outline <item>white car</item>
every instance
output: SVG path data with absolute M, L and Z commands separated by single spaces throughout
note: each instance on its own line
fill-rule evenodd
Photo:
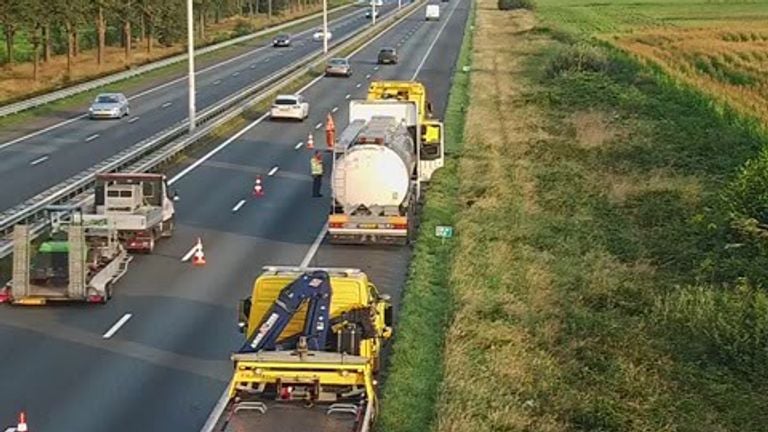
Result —
M 308 117 L 309 113 L 309 105 L 301 95 L 278 95 L 275 100 L 270 110 L 270 119 L 276 119 L 280 118 L 287 119 L 293 119 L 302 121 Z
M 120 93 L 102 93 L 97 96 L 89 108 L 88 114 L 91 119 L 104 118 L 118 119 L 130 115 L 130 108 L 128 100 L 124 94 Z
M 314 41 L 322 41 L 324 33 L 322 29 L 318 29 L 313 33 L 312 37 Z M 331 40 L 332 36 L 332 32 L 328 31 L 326 37 L 327 40 Z

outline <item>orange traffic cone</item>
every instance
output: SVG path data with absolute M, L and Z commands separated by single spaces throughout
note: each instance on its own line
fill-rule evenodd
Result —
M 193 258 L 192 264 L 195 266 L 205 266 L 206 262 L 203 250 L 203 246 L 200 238 L 198 238 L 195 252 Z
M 19 420 L 17 426 L 15 430 L 18 432 L 28 432 L 28 428 L 26 420 L 26 416 L 24 411 L 19 412 Z
M 256 197 L 260 197 L 264 195 L 264 191 L 262 183 L 262 179 L 260 175 L 256 177 L 255 182 L 253 189 L 253 196 Z
M 335 125 L 333 121 L 332 117 L 329 112 L 327 116 L 327 121 L 325 126 L 326 132 L 326 138 L 327 148 L 331 150 L 334 148 L 335 140 Z
M 314 141 L 313 136 L 311 133 L 308 135 L 307 144 L 307 149 L 314 149 Z

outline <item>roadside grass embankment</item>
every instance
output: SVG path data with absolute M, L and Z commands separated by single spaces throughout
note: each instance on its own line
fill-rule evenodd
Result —
M 376 427 L 378 431 L 397 432 L 428 431 L 436 418 L 436 401 L 443 375 L 444 336 L 454 303 L 450 286 L 450 267 L 456 239 L 442 241 L 435 237 L 435 227 L 439 225 L 454 225 L 458 190 L 458 166 L 463 150 L 466 108 L 469 104 L 470 74 L 463 71 L 463 67 L 471 65 L 473 33 L 470 27 L 474 21 L 474 9 L 468 20 L 452 83 L 444 121 L 445 127 L 446 165 L 434 175 L 425 193 L 418 234 L 406 284 L 401 309 L 398 313 L 391 359 L 382 391 L 382 411 Z
M 670 79 L 606 44 L 538 25 L 530 11 L 501 12 L 493 0 L 479 0 L 469 107 L 461 157 L 450 183 L 456 196 L 445 201 L 446 219 L 454 220 L 458 234 L 451 254 L 439 256 L 417 249 L 410 279 L 425 279 L 421 289 L 408 285 L 395 351 L 393 374 L 409 378 L 410 384 L 385 388 L 383 430 L 492 431 L 763 431 L 768 420 L 768 294 L 768 255 L 764 239 L 744 228 L 740 214 L 766 213 L 765 149 L 768 139 L 749 121 L 712 103 L 711 99 Z M 439 283 L 441 305 L 416 313 L 417 295 L 436 291 Z M 442 376 L 436 424 L 430 426 L 432 394 L 423 395 Z M 435 314 L 430 328 L 412 333 L 407 318 Z M 446 328 L 443 364 L 432 350 Z M 447 327 L 441 311 L 452 312 Z M 404 364 L 420 372 L 401 372 Z M 754 197 L 762 204 L 748 207 Z

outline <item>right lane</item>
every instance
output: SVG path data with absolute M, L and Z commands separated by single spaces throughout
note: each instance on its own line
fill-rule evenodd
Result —
M 363 98 L 370 79 L 410 79 L 433 39 L 443 30 L 419 78 L 428 86 L 435 108 L 444 106 L 447 95 L 432 90 L 449 82 L 468 12 L 468 1 L 441 3 L 447 22 L 423 22 L 423 8 L 352 58 L 355 75 L 350 79 L 325 78 L 304 92 L 312 104 L 312 120 L 299 125 L 263 122 L 174 185 L 180 193 L 178 230 L 173 238 L 159 246 L 155 255 L 137 257 L 128 274 L 116 288 L 116 297 L 103 308 L 84 307 L 4 310 L 0 320 L 0 344 L 7 348 L 0 356 L 4 366 L 0 376 L 4 390 L 0 396 L 0 419 L 11 419 L 19 408 L 27 408 L 35 431 L 75 431 L 198 430 L 232 373 L 227 354 L 240 345 L 242 336 L 234 330 L 236 300 L 246 295 L 261 266 L 271 264 L 298 265 L 324 224 L 328 207 L 327 199 L 311 200 L 307 149 L 293 150 L 313 130 L 319 144 L 322 130 L 315 131 L 313 126 L 324 119 L 326 112 L 338 107 L 335 117 L 339 130 L 346 125 L 346 97 Z M 408 249 L 322 246 L 312 263 L 362 268 L 370 273 L 373 281 L 397 302 L 407 266 Z M 200 270 L 180 261 L 198 236 L 203 237 L 208 265 Z M 379 46 L 395 45 L 402 40 L 400 65 L 377 67 L 374 63 Z M 248 196 L 255 174 L 264 174 L 266 194 L 262 199 Z M 111 339 L 102 340 L 101 335 L 127 312 L 134 315 Z M 231 209 L 243 198 L 247 203 L 236 212 Z M 265 175 L 274 166 L 280 166 L 274 178 Z

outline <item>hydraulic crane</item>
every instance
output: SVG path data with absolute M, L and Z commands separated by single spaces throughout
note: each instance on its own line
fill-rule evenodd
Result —
M 274 350 L 278 338 L 293 317 L 305 302 L 309 302 L 302 336 L 306 337 L 308 350 L 323 350 L 325 346 L 329 329 L 329 311 L 331 299 L 331 293 L 330 275 L 325 271 L 318 270 L 303 275 L 283 289 L 260 323 L 257 331 L 249 338 L 241 349 L 240 353 L 256 352 L 264 350 Z

